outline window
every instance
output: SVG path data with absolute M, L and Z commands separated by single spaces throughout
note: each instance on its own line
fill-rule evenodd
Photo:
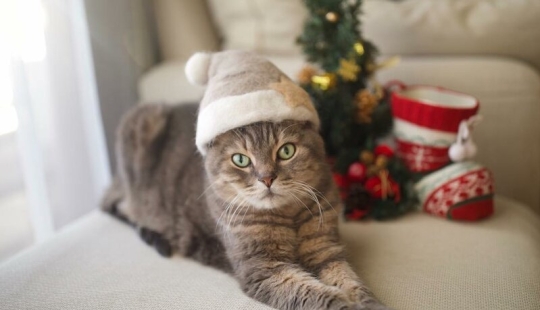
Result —
M 102 192 L 110 180 L 110 175 L 94 76 L 92 58 L 83 2 L 82 0 L 19 0 L 0 2 L 0 97 L 0 261 L 32 243 L 42 243 L 64 226 L 96 208 Z

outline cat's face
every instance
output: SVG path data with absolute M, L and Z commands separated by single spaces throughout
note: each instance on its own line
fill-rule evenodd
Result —
M 325 161 L 324 145 L 320 136 L 307 122 L 286 121 L 279 123 L 261 122 L 227 132 L 217 137 L 210 146 L 205 161 L 207 175 L 214 191 L 221 198 L 226 201 L 235 200 L 236 204 L 249 204 L 257 208 L 267 209 L 300 204 L 299 200 L 309 199 L 310 192 L 309 188 L 317 188 L 324 178 L 329 179 L 328 168 Z

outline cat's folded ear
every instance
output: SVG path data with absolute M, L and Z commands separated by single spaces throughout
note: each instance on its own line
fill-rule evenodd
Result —
M 212 58 L 212 53 L 199 52 L 192 55 L 186 63 L 185 72 L 187 78 L 191 84 L 204 86 L 208 83 L 209 77 L 209 69 Z

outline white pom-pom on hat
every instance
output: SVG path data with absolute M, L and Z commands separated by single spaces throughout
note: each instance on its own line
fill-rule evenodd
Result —
M 198 52 L 191 56 L 187 62 L 185 68 L 185 73 L 187 78 L 191 84 L 205 86 L 208 82 L 209 76 L 208 72 L 210 64 L 212 57 L 212 53 Z
M 448 152 L 449 156 L 449 157 L 452 161 L 457 162 L 463 161 L 468 158 L 467 150 L 463 144 L 454 143 L 451 147 L 450 147 Z

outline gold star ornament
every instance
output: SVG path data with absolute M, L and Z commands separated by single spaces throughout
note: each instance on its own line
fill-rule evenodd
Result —
M 360 71 L 360 67 L 358 66 L 354 60 L 341 59 L 340 62 L 340 67 L 337 72 L 345 81 L 355 81 L 357 80 L 357 76 Z
M 365 89 L 361 90 L 355 95 L 354 102 L 356 106 L 356 120 L 360 123 L 367 124 L 372 122 L 372 114 L 376 106 L 378 105 L 379 101 L 376 95 L 372 94 L 369 90 Z
M 314 87 L 320 89 L 324 91 L 334 88 L 336 84 L 336 77 L 334 74 L 330 73 L 324 73 L 326 74 L 316 75 L 312 76 L 311 80 Z
M 358 42 L 353 45 L 353 46 L 356 53 L 361 56 L 362 55 L 363 55 L 365 51 L 363 46 L 362 43 Z

